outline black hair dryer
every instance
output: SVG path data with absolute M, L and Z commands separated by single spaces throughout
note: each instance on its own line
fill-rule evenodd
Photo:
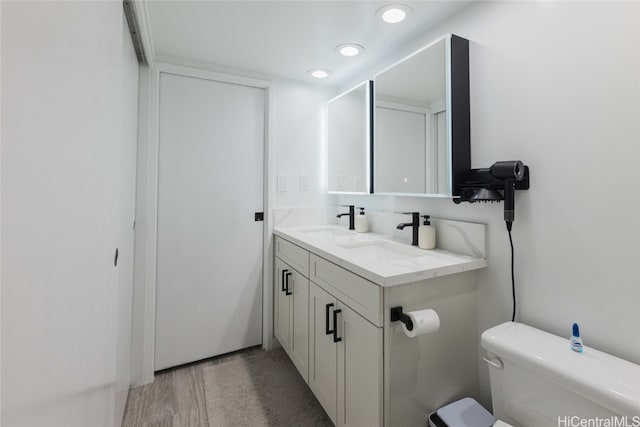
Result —
M 515 216 L 515 205 L 514 201 L 515 197 L 516 183 L 523 180 L 525 177 L 525 167 L 522 161 L 516 160 L 518 161 L 499 161 L 494 163 L 487 171 L 495 178 L 504 181 L 504 218 L 508 229 L 510 232 Z
M 495 162 L 490 168 L 471 169 L 468 174 L 467 181 L 457 186 L 456 189 L 459 195 L 453 197 L 454 203 L 458 204 L 462 202 L 467 202 L 471 203 L 480 202 L 495 202 L 504 201 L 504 217 L 508 230 L 511 230 L 514 219 L 515 190 L 528 190 L 530 173 L 528 165 L 524 165 L 522 161 L 515 160 L 513 161 L 501 161 Z M 502 190 L 503 195 L 498 192 Z

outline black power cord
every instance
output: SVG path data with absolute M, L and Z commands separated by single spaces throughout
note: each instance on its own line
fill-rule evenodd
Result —
M 511 231 L 511 223 L 507 221 L 507 227 L 508 233 L 511 249 L 511 274 L 512 288 L 513 308 L 512 317 L 511 321 L 514 322 L 516 314 L 516 297 L 515 286 L 514 263 L 514 249 Z

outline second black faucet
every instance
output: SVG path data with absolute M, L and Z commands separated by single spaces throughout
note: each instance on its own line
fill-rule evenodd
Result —
M 412 223 L 402 223 L 397 225 L 397 229 L 402 230 L 406 227 L 409 226 L 413 227 L 412 244 L 414 246 L 418 246 L 418 234 L 420 222 L 420 212 L 403 212 L 403 214 L 408 214 L 412 215 Z
M 349 230 L 355 230 L 355 205 L 341 205 L 344 207 L 348 207 L 350 212 L 346 213 L 342 213 L 337 215 L 337 218 L 339 218 L 346 215 L 349 215 Z

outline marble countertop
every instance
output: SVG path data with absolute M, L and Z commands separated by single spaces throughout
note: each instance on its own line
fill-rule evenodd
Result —
M 320 226 L 296 227 L 274 227 L 274 234 L 383 287 L 396 286 L 432 278 L 485 268 L 487 264 L 486 259 L 457 253 L 441 249 L 425 250 L 395 241 L 387 236 L 374 233 L 357 233 L 336 225 L 324 225 Z

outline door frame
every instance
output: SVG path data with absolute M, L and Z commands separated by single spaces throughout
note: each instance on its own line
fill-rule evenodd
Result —
M 143 310 L 142 321 L 142 379 L 136 385 L 141 385 L 153 382 L 155 367 L 155 327 L 157 260 L 158 174 L 160 76 L 162 73 L 202 79 L 263 89 L 265 96 L 264 114 L 265 118 L 263 164 L 263 208 L 264 214 L 263 237 L 263 264 L 262 291 L 263 295 L 262 320 L 262 347 L 266 350 L 271 350 L 273 343 L 273 328 L 271 319 L 273 318 L 273 296 L 271 291 L 273 270 L 273 246 L 272 242 L 273 226 L 272 208 L 273 204 L 273 196 L 270 191 L 273 186 L 272 131 L 273 127 L 272 118 L 274 109 L 273 90 L 273 83 L 270 81 L 165 63 L 157 62 L 149 67 L 148 82 L 148 122 L 146 127 L 147 137 L 140 139 L 139 156 L 138 165 L 144 169 L 144 188 L 139 188 L 137 205 L 145 210 L 139 218 L 143 223 L 136 226 L 136 240 L 141 239 L 137 244 L 135 267 L 139 272 L 136 286 L 144 288 L 143 306 L 138 308 Z

